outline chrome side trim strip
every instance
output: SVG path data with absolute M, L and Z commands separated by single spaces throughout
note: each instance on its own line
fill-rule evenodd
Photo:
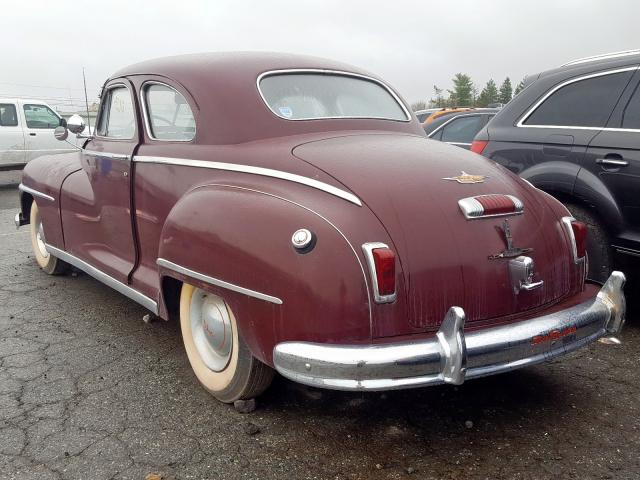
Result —
M 83 150 L 83 153 L 88 156 L 97 157 L 103 157 L 107 158 L 125 160 L 129 160 L 130 157 L 128 155 L 111 153 L 109 152 L 101 152 L 90 150 Z
M 51 196 L 24 185 L 24 184 L 20 183 L 18 187 L 20 191 L 31 194 L 32 196 L 41 198 L 52 202 L 56 200 Z
M 613 245 L 612 247 L 618 252 L 622 254 L 631 255 L 631 256 L 640 257 L 640 251 L 625 247 L 624 247 Z
M 394 121 L 410 122 L 412 117 L 407 108 L 396 93 L 387 85 L 381 81 L 366 75 L 359 74 L 340 70 L 324 69 L 305 68 L 301 69 L 289 69 L 273 70 L 264 72 L 257 77 L 256 83 L 257 89 L 266 106 L 279 118 L 290 121 L 320 120 L 327 119 L 372 119 Z M 298 74 L 305 73 L 330 74 L 358 78 L 372 82 L 382 87 L 391 95 L 401 108 L 405 116 L 405 120 L 400 120 L 383 117 L 352 117 L 346 116 L 324 117 L 315 117 L 291 119 L 282 116 L 273 110 L 267 101 L 262 92 L 260 87 L 260 83 L 263 78 L 269 76 L 288 73 Z
M 236 285 L 186 268 L 162 258 L 157 258 L 157 265 L 187 276 L 194 278 L 203 282 L 243 294 L 275 304 L 281 305 L 283 302 L 280 298 L 272 296 Z
M 152 163 L 174 165 L 180 165 L 201 168 L 205 168 L 246 173 L 281 179 L 305 185 L 328 193 L 348 201 L 358 206 L 362 206 L 360 199 L 353 194 L 323 182 L 306 177 L 286 172 L 260 167 L 209 161 L 166 157 L 146 156 L 134 156 L 133 161 L 139 163 Z
M 46 243 L 46 248 L 51 254 L 81 270 L 101 282 L 138 303 L 155 314 L 158 314 L 158 309 L 157 302 L 100 270 L 86 262 L 65 251 L 52 246 Z
M 548 99 L 553 93 L 570 84 L 589 79 L 628 71 L 634 71 L 639 69 L 640 67 L 636 66 L 631 67 L 621 68 L 606 71 L 598 72 L 569 79 L 559 84 L 552 88 L 539 100 L 531 107 L 525 113 L 516 124 L 516 127 L 525 128 L 561 128 L 565 129 L 569 128 L 573 129 L 592 130 L 604 130 L 604 127 L 567 126 L 547 125 L 525 125 L 524 123 L 542 103 Z M 611 129 L 616 131 L 622 129 Z

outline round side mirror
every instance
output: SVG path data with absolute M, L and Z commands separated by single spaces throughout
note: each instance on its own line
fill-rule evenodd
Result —
M 83 119 L 80 115 L 74 114 L 67 121 L 67 127 L 70 132 L 74 134 L 78 134 L 82 133 L 85 128 L 85 123 Z
M 54 133 L 55 138 L 61 141 L 67 140 L 69 131 L 63 126 L 59 126 L 55 128 Z

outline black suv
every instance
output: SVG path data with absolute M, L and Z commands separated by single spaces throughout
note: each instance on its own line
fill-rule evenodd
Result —
M 471 150 L 493 159 L 563 202 L 576 218 L 588 224 L 590 233 L 587 247 L 590 265 L 589 274 L 595 280 L 605 280 L 611 267 L 613 251 L 640 257 L 640 50 L 636 50 L 581 59 L 528 78 L 525 89 L 506 105 L 475 138 Z

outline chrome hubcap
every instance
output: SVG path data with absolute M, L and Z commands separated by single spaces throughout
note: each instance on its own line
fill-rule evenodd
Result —
M 44 258 L 48 258 L 49 254 L 46 248 L 45 239 L 42 221 L 38 218 L 36 226 L 37 231 L 36 232 L 36 238 L 38 249 L 40 253 Z
M 231 357 L 233 342 L 233 334 L 231 322 L 226 304 L 220 297 L 206 292 L 197 288 L 191 299 L 190 321 L 193 339 L 197 350 L 202 360 L 209 369 L 218 372 L 224 370 L 228 364 Z

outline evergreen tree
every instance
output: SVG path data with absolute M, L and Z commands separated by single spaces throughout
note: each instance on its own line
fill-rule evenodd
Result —
M 499 91 L 498 100 L 500 103 L 505 104 L 511 100 L 512 96 L 512 85 L 508 76 L 502 83 Z
M 416 112 L 417 111 L 426 109 L 426 102 L 424 101 L 418 101 L 413 103 L 412 102 L 411 107 L 412 111 Z
M 499 94 L 495 81 L 491 78 L 481 92 L 477 100 L 477 106 L 481 107 L 485 107 L 492 103 L 497 103 Z
M 449 102 L 450 106 L 473 106 L 473 99 L 472 95 L 474 86 L 470 76 L 461 73 L 457 73 L 452 80 L 453 84 L 453 90 L 448 90 L 450 95 Z
M 514 92 L 514 96 L 518 94 L 519 93 L 524 89 L 524 80 L 521 80 L 516 87 Z
M 443 95 L 443 90 L 436 85 L 433 86 L 435 97 L 436 98 L 432 98 L 429 103 L 431 108 L 444 108 L 447 104 L 447 99 Z

